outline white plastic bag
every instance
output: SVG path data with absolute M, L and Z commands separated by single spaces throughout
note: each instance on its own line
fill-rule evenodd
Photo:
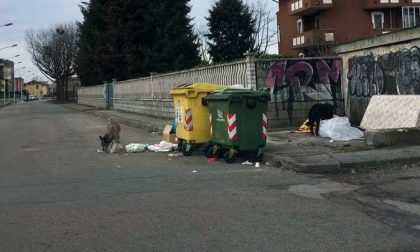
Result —
M 364 133 L 355 127 L 351 127 L 348 117 L 337 117 L 327 120 L 321 120 L 320 125 L 319 133 L 321 137 L 327 137 L 332 139 L 336 141 L 348 141 L 363 138 Z
M 146 144 L 132 143 L 125 146 L 127 152 L 130 153 L 134 153 L 143 152 L 147 149 L 147 145 Z

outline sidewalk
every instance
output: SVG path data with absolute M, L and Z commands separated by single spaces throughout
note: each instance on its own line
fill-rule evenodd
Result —
M 295 132 L 291 129 L 287 130 L 281 129 L 269 131 L 269 135 L 266 146 L 264 149 L 264 161 L 271 166 L 280 167 L 298 172 L 307 173 L 333 173 L 348 172 L 367 169 L 372 169 L 393 163 L 402 164 L 410 164 L 420 161 L 420 145 L 377 149 L 370 149 L 363 140 L 355 140 L 347 142 L 339 141 L 335 142 L 328 139 Z M 112 118 L 123 124 L 146 129 L 152 132 L 157 132 L 161 133 L 165 125 L 170 122 L 167 120 L 143 115 L 112 110 L 96 110 L 92 107 L 76 104 L 61 104 L 69 109 L 91 113 L 94 115 L 105 118 Z

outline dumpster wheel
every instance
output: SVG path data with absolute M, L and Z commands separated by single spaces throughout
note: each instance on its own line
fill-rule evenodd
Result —
M 208 145 L 205 151 L 205 154 L 204 154 L 206 158 L 213 157 L 219 157 L 221 149 L 221 147 L 217 145 Z
M 225 152 L 224 157 L 226 163 L 234 163 L 236 160 L 238 151 L 232 148 Z
M 193 152 L 193 148 L 192 144 L 187 143 L 184 141 L 181 148 L 181 151 L 184 156 L 191 156 L 192 152 Z

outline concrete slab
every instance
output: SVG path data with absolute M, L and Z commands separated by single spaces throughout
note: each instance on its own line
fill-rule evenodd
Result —
M 420 143 L 420 128 L 411 128 L 407 129 L 394 129 L 372 130 L 365 130 L 365 140 L 368 146 L 372 146 L 372 147 L 376 148 L 384 146 L 393 146 L 412 145 L 416 145 Z
M 413 128 L 420 127 L 420 95 L 379 95 L 372 97 L 367 108 L 361 123 L 360 127 L 367 130 L 384 129 Z

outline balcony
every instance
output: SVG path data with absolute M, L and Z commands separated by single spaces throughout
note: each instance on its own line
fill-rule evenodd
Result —
M 301 16 L 313 14 L 318 12 L 322 10 L 328 9 L 333 7 L 333 0 L 293 0 L 289 5 L 289 15 L 297 15 Z
M 420 6 L 420 0 L 366 0 L 366 5 L 365 3 L 364 9 L 368 10 L 377 9 L 379 9 L 400 8 L 404 6 Z
M 298 36 L 293 37 L 293 48 L 295 49 L 311 47 L 318 46 L 323 46 L 335 44 L 334 31 L 335 30 L 312 30 L 310 31 L 304 32 L 302 33 Z

